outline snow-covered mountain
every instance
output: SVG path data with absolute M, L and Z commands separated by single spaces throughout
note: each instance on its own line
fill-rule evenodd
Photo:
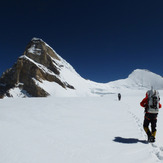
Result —
M 157 89 L 163 89 L 163 79 L 162 77 L 147 70 L 142 70 L 138 69 L 132 72 L 127 78 L 103 84 L 94 82 L 89 80 L 86 80 L 79 75 L 71 65 L 67 62 L 60 56 L 47 44 L 41 39 L 37 38 L 33 38 L 27 46 L 23 55 L 19 57 L 17 61 L 13 67 L 4 72 L 0 80 L 0 97 L 29 97 L 27 96 L 36 97 L 57 96 L 77 97 L 82 96 L 94 96 L 108 94 L 118 92 L 123 89 L 129 89 L 133 90 L 142 89 L 148 89 L 152 86 Z
M 154 89 L 157 89 L 162 90 L 163 88 L 163 78 L 161 76 L 147 70 L 141 69 L 137 69 L 133 71 L 128 77 L 128 78 L 108 83 L 108 85 L 112 87 L 112 88 L 121 89 L 126 89 L 124 88 L 131 89 L 150 89 L 152 85 Z

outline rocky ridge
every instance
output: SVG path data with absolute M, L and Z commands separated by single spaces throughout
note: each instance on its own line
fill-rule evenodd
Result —
M 44 80 L 51 82 L 54 82 L 58 84 L 65 89 L 67 88 L 74 89 L 76 89 L 65 81 L 63 81 L 60 77 L 60 69 L 63 65 L 59 63 L 60 59 L 56 52 L 42 40 L 37 38 L 33 38 L 29 43 L 26 48 L 24 54 L 18 58 L 17 62 L 13 65 L 13 67 L 7 70 L 3 74 L 0 79 L 0 98 L 2 98 L 5 96 L 12 97 L 11 93 L 10 95 L 10 90 L 14 88 L 19 88 L 21 93 L 25 96 L 40 97 L 45 97 L 49 95 L 49 93 L 39 86 L 36 81 L 42 82 Z

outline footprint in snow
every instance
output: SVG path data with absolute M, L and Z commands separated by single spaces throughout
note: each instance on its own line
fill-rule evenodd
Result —
M 163 147 L 160 147 L 160 150 L 163 151 Z
M 162 154 L 163 150 L 163 147 L 159 147 L 156 143 L 151 143 L 151 145 L 153 148 L 154 149 L 153 152 L 159 160 L 163 160 L 163 152 Z

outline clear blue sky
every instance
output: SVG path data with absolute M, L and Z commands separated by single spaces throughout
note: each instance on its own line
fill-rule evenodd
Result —
M 12 66 L 23 53 L 27 44 L 33 37 L 37 37 L 41 38 L 51 46 L 57 53 L 71 64 L 82 77 L 99 82 L 107 82 L 125 78 L 136 68 L 147 69 L 160 75 L 163 74 L 163 0 L 81 0 L 3 0 L 0 5 L 0 70 L 0 74 Z

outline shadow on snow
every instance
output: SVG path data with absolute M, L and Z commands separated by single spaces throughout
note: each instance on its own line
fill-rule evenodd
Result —
M 127 144 L 139 143 L 139 142 L 144 144 L 148 144 L 149 143 L 145 140 L 141 140 L 133 138 L 125 138 L 119 137 L 115 137 L 113 141 L 116 142 L 120 143 Z

